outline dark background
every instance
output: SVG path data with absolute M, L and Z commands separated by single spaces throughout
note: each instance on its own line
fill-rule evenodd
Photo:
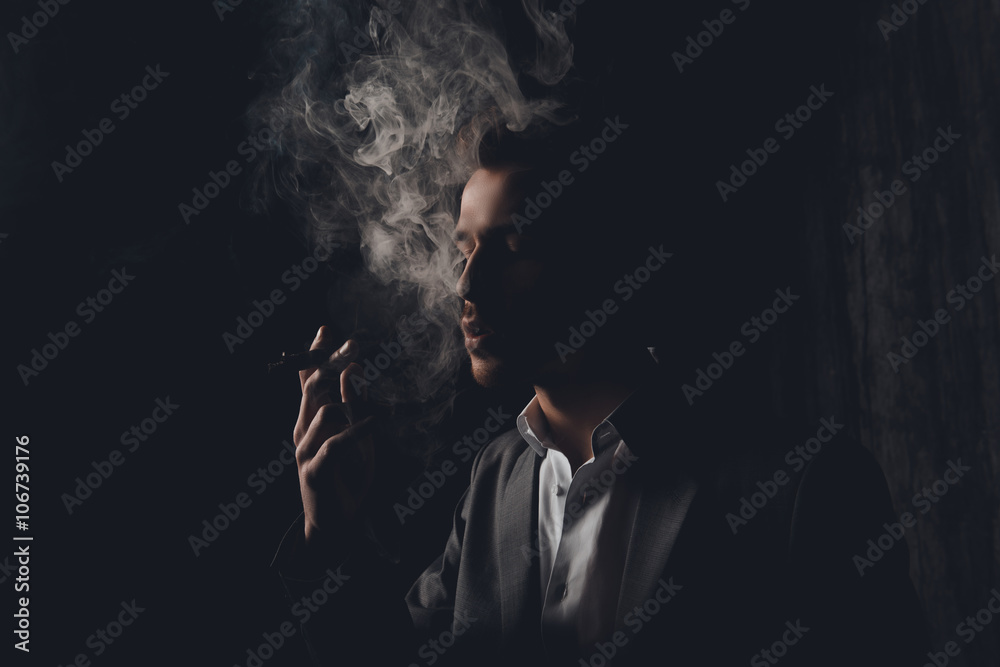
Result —
M 242 115 L 259 90 L 249 75 L 263 64 L 278 4 L 246 0 L 221 20 L 207 1 L 150 5 L 70 2 L 17 53 L 0 44 L 2 160 L 0 250 L 5 302 L 3 431 L 9 448 L 21 433 L 31 437 L 31 655 L 15 651 L 14 664 L 69 664 L 81 652 L 98 664 L 246 664 L 247 653 L 290 616 L 269 563 L 279 539 L 300 510 L 296 474 L 289 467 L 258 496 L 247 477 L 278 457 L 298 411 L 298 383 L 264 377 L 263 366 L 283 349 L 301 349 L 320 324 L 343 320 L 325 306 L 339 269 L 325 266 L 293 293 L 280 276 L 310 253 L 285 215 L 253 216 L 243 204 L 247 165 L 236 149 L 251 131 Z M 642 303 L 660 326 L 662 348 L 686 384 L 739 334 L 740 324 L 772 303 L 774 289 L 790 287 L 802 300 L 718 382 L 742 388 L 801 439 L 813 434 L 819 418 L 834 415 L 870 448 L 883 466 L 898 513 L 912 509 L 912 495 L 942 476 L 950 459 L 974 468 L 907 534 L 913 577 L 932 628 L 935 651 L 955 637 L 955 625 L 984 606 L 997 576 L 1000 413 L 998 283 L 992 281 L 896 374 L 884 355 L 946 303 L 945 295 L 999 247 L 997 10 L 985 2 L 927 3 L 886 41 L 875 23 L 893 10 L 888 3 L 829 3 L 816 7 L 754 1 L 745 13 L 724 1 L 668 11 L 654 6 L 610 9 L 589 0 L 579 16 L 615 14 L 606 35 L 590 35 L 592 52 L 627 61 L 620 80 L 641 189 L 614 195 L 639 200 L 677 258 L 668 287 Z M 825 83 L 836 95 L 725 205 L 714 187 L 734 162 L 774 133 L 774 121 L 804 102 L 810 86 Z M 963 137 L 853 246 L 841 227 L 900 175 L 900 166 L 950 124 Z M 404 569 L 415 575 L 439 552 L 468 473 L 467 465 L 404 526 Z M 151 415 L 155 399 L 168 397 L 181 407 L 70 515 L 60 498 L 117 448 L 121 433 Z M 519 413 L 531 392 L 484 392 L 462 375 L 454 411 L 437 436 L 446 447 L 482 424 L 491 406 Z M 681 75 L 669 56 L 728 6 L 738 17 Z M 221 335 L 277 287 L 289 298 L 231 355 Z M 187 225 L 177 208 L 232 158 L 245 170 Z M 117 128 L 60 183 L 50 165 L 107 116 Z M 253 503 L 196 558 L 187 540 L 242 491 Z M 72 319 L 82 332 L 25 387 L 16 370 Z M 107 286 L 112 270 L 124 268 L 136 278 L 90 325 L 75 313 L 77 304 Z M 147 65 L 171 73 L 124 121 L 113 116 L 109 103 L 142 80 Z M 100 657 L 86 646 L 87 637 L 116 618 L 122 600 L 146 609 Z M 1000 654 L 1000 623 L 993 622 L 952 664 L 989 666 Z M 22 16 L 39 11 L 35 2 L 10 2 L 0 15 L 2 32 L 20 29 Z M 303 664 L 306 652 L 296 636 L 264 664 Z M 727 400 L 710 392 L 699 398 L 726 419 Z M 12 575 L 1 583 L 14 600 Z

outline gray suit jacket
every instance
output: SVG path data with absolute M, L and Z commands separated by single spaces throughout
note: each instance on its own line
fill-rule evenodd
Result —
M 307 639 L 317 664 L 441 665 L 446 664 L 584 665 L 625 664 L 731 665 L 855 665 L 918 664 L 926 645 L 922 612 L 909 579 L 906 540 L 899 540 L 860 575 L 854 558 L 897 521 L 880 468 L 866 451 L 841 431 L 803 467 L 786 453 L 806 439 L 800 434 L 763 433 L 753 416 L 734 414 L 735 424 L 696 410 L 651 386 L 633 396 L 609 418 L 638 458 L 643 487 L 629 542 L 613 634 L 578 655 L 547 655 L 541 640 L 538 560 L 531 548 L 536 544 L 539 457 L 514 429 L 502 434 L 476 454 L 469 486 L 455 510 L 452 531 L 441 555 L 406 589 L 375 549 L 362 546 L 339 567 L 351 578 L 303 623 Z M 318 587 L 322 578 L 294 561 L 302 525 L 295 524 L 284 540 L 274 561 L 293 601 Z M 778 471 L 786 471 L 787 482 L 770 485 Z

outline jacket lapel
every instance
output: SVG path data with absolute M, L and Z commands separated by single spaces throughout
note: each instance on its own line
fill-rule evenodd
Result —
M 500 592 L 503 636 L 506 641 L 524 630 L 525 619 L 530 619 L 537 630 L 537 619 L 540 614 L 540 574 L 537 550 L 537 524 L 538 474 L 541 457 L 531 448 L 526 446 L 514 464 L 509 480 L 504 487 L 502 505 L 498 508 L 500 537 L 499 546 Z
M 660 485 L 653 484 L 652 476 L 648 475 L 640 496 L 626 558 L 616 617 L 616 629 L 623 629 L 625 616 L 652 597 L 664 573 L 665 568 L 679 532 L 699 485 L 692 476 L 683 476 L 670 483 L 663 479 Z
M 638 459 L 642 487 L 627 551 L 616 617 L 616 630 L 624 626 L 624 617 L 637 606 L 641 606 L 654 594 L 698 487 L 697 478 L 699 451 L 691 445 L 698 440 L 690 436 L 695 422 L 677 392 L 667 393 L 664 387 L 671 384 L 667 380 L 663 363 L 659 363 L 640 388 L 608 417 Z M 666 425 L 670 425 L 671 438 L 663 437 Z

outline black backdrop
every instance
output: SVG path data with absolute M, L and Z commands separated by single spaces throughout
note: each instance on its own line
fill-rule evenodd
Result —
M 3 431 L 9 457 L 17 435 L 30 435 L 30 529 L 9 535 L 30 535 L 31 656 L 8 647 L 16 664 L 70 665 L 81 652 L 98 664 L 247 664 L 247 652 L 291 617 L 268 563 L 284 530 L 300 510 L 295 470 L 277 461 L 297 413 L 298 383 L 264 378 L 262 368 L 279 350 L 299 348 L 331 317 L 325 305 L 338 270 L 324 266 L 293 292 L 281 276 L 310 253 L 285 215 L 253 216 L 240 204 L 248 169 L 244 112 L 259 90 L 248 75 L 262 64 L 278 4 L 248 0 L 222 14 L 208 0 L 182 3 L 68 2 L 25 44 L 0 46 L 3 165 L 0 254 L 5 290 Z M 854 293 L 930 295 L 927 302 L 943 305 L 932 285 L 882 284 L 866 289 L 841 227 L 867 192 L 868 147 L 877 143 L 903 154 L 933 137 L 939 105 L 961 109 L 970 139 L 928 176 L 938 197 L 968 202 L 958 213 L 918 216 L 922 228 L 949 239 L 957 214 L 974 230 L 964 263 L 940 280 L 960 281 L 997 242 L 996 130 L 996 15 L 969 1 L 945 11 L 929 2 L 885 41 L 875 22 L 893 9 L 844 3 L 812 7 L 753 1 L 744 12 L 722 1 L 667 12 L 655 6 L 616 9 L 618 31 L 598 39 L 600 52 L 637 59 L 621 76 L 628 110 L 649 153 L 636 167 L 637 182 L 672 193 L 664 200 L 640 190 L 628 196 L 648 199 L 649 220 L 676 247 L 679 263 L 669 290 L 648 302 L 650 317 L 661 321 L 664 347 L 682 369 L 678 387 L 739 334 L 739 325 L 770 303 L 774 288 L 802 287 L 804 306 L 783 321 L 724 379 L 766 402 L 776 419 L 804 426 L 839 411 L 883 463 L 899 511 L 958 454 L 973 462 L 976 471 L 908 541 L 936 648 L 954 637 L 954 625 L 984 605 L 996 577 L 997 290 L 995 281 L 936 345 L 948 350 L 975 339 L 978 352 L 962 362 L 983 369 L 975 381 L 945 374 L 941 388 L 972 403 L 955 440 L 907 436 L 928 410 L 940 415 L 939 429 L 949 431 L 947 408 L 927 395 L 888 398 L 873 420 L 869 369 L 885 351 L 858 350 Z M 836 95 L 725 205 L 714 182 L 729 176 L 729 165 L 774 133 L 774 120 L 804 103 L 811 86 L 825 83 Z M 404 570 L 416 575 L 441 547 L 465 479 L 460 473 L 405 525 Z M 482 392 L 463 375 L 453 417 L 439 428 L 445 446 L 481 425 L 490 406 L 518 412 L 531 393 Z M 736 21 L 681 74 L 670 56 L 728 6 Z M 288 297 L 232 354 L 221 337 L 275 288 Z M 187 223 L 177 208 L 233 159 L 243 171 Z M 51 166 L 107 116 L 116 127 L 60 181 Z M 189 542 L 241 492 L 252 501 L 197 557 Z M 64 500 L 114 449 L 124 461 L 70 513 Z M 132 601 L 145 610 L 101 655 L 90 638 Z M 147 66 L 169 74 L 122 120 L 111 102 L 143 81 Z M 132 452 L 119 439 L 168 399 L 179 407 Z M 975 640 L 954 664 L 995 665 L 999 623 Z M 135 277 L 91 320 L 77 305 L 106 288 L 116 270 Z M 50 332 L 66 346 L 25 382 L 17 368 L 50 342 Z M 881 245 L 869 252 L 903 271 L 937 256 L 933 248 L 917 258 Z M 3 9 L 0 28 L 17 32 L 38 3 L 10 2 Z M 15 605 L 14 541 L 0 552 L 4 596 Z M 264 664 L 303 664 L 306 654 L 296 635 Z M 891 318 L 877 323 L 892 341 L 913 328 Z M 248 477 L 271 464 L 282 471 L 266 487 Z M 893 110 L 917 121 L 912 132 L 895 126 Z M 895 310 L 899 318 L 924 318 L 931 307 Z M 878 154 L 887 178 L 899 163 L 892 154 Z M 57 336 L 71 320 L 81 328 L 72 339 Z M 914 377 L 932 380 L 934 371 L 915 364 Z M 977 181 L 970 194 L 961 187 L 963 177 Z M 967 88 L 947 83 L 954 78 L 977 82 Z

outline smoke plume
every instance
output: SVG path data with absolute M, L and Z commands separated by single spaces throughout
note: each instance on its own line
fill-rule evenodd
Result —
M 574 22 L 573 12 L 544 10 L 538 0 L 526 0 L 498 5 L 459 0 L 385 1 L 365 5 L 329 0 L 301 0 L 284 4 L 275 18 L 275 36 L 261 73 L 266 89 L 250 110 L 251 123 L 273 129 L 271 151 L 259 166 L 256 195 L 264 207 L 278 199 L 291 209 L 313 243 L 353 248 L 361 254 L 363 270 L 350 277 L 347 299 L 363 298 L 361 312 L 389 313 L 393 322 L 367 323 L 396 335 L 417 311 L 429 326 L 405 331 L 416 337 L 385 375 L 378 389 L 389 402 L 447 397 L 465 352 L 457 330 L 461 303 L 454 291 L 460 257 L 451 242 L 460 191 L 475 165 L 456 151 L 457 132 L 486 110 L 515 133 L 570 120 L 556 90 L 572 68 L 573 50 L 569 34 Z

